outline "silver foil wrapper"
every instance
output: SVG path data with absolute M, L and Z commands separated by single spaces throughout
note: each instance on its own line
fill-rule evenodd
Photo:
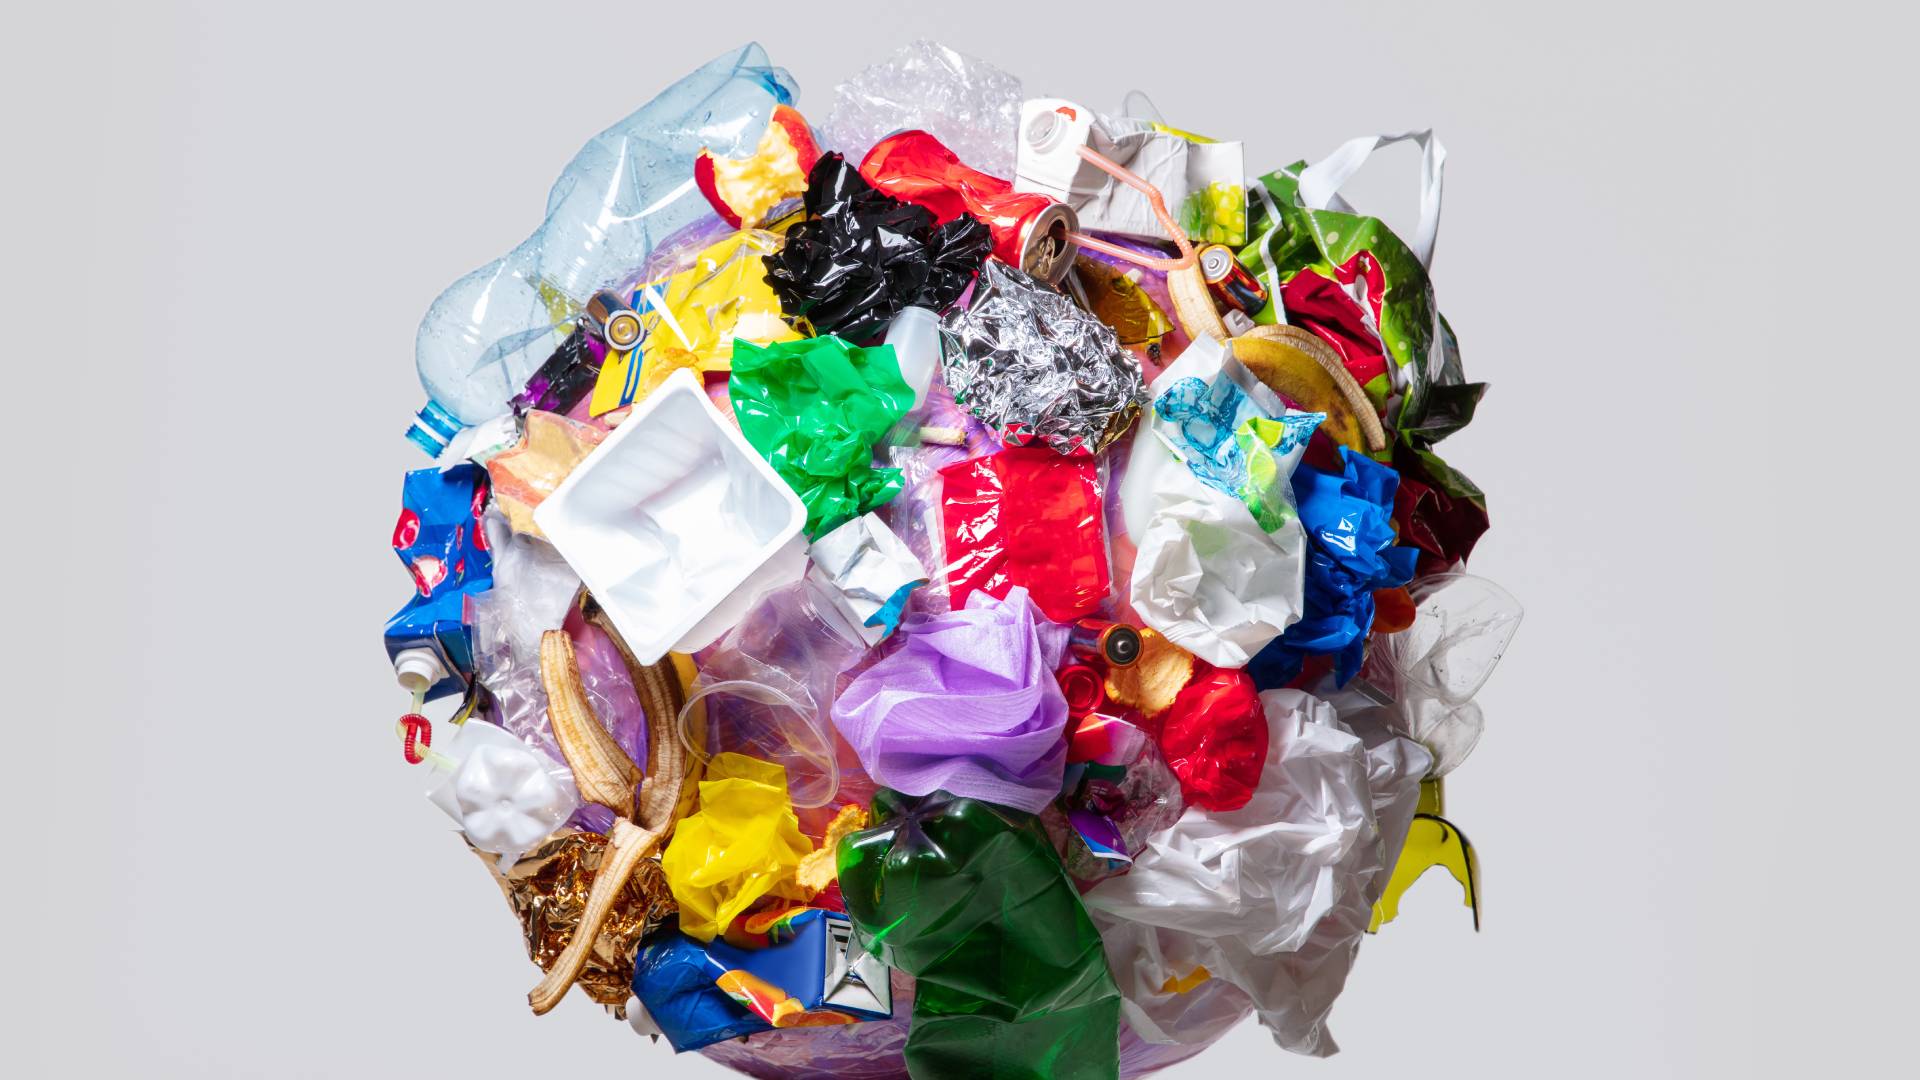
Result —
M 1120 345 L 1114 330 L 1055 290 L 994 259 L 985 262 L 967 309 L 949 314 L 942 325 L 945 379 L 956 400 L 1013 446 L 1040 442 L 1062 453 L 1102 450 L 1127 430 L 1148 398 L 1138 359 Z

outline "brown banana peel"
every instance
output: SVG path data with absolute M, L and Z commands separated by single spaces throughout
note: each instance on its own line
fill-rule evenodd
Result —
M 678 815 L 687 772 L 687 755 L 677 735 L 678 704 L 685 699 L 677 665 L 638 666 L 622 639 L 607 626 L 601 626 L 617 646 L 644 707 L 649 737 L 649 767 L 644 776 L 595 715 L 584 691 L 570 637 L 562 630 L 550 630 L 542 638 L 541 667 L 555 738 L 573 771 L 583 797 L 613 810 L 618 815 L 607 835 L 610 841 L 576 931 L 539 985 L 528 996 L 534 1013 L 543 1014 L 555 1007 L 575 982 L 590 956 L 592 945 L 636 866 L 661 846 Z
M 1387 448 L 1387 434 L 1371 401 L 1331 347 L 1310 332 L 1297 327 L 1261 325 L 1227 342 L 1232 352 L 1262 383 L 1305 410 L 1326 413 L 1328 419 L 1320 429 L 1337 442 L 1362 453 L 1379 453 Z
M 1168 272 L 1167 287 L 1178 321 L 1190 340 L 1198 342 L 1203 336 L 1224 342 L 1229 340 L 1229 333 L 1209 291 L 1202 271 L 1197 262 L 1187 268 Z
M 635 789 L 641 785 L 641 771 L 595 715 L 585 692 L 571 639 L 564 630 L 549 630 L 542 637 L 540 653 L 541 676 L 548 701 L 548 714 L 554 737 L 568 765 L 583 799 L 605 806 L 624 819 L 635 817 Z

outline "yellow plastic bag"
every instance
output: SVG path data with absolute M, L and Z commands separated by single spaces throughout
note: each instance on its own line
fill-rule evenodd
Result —
M 711 941 L 760 898 L 769 894 L 800 898 L 794 875 L 802 859 L 815 849 L 811 841 L 801 833 L 788 793 L 784 767 L 737 753 L 720 753 L 711 758 L 699 787 L 699 810 L 679 822 L 660 862 L 680 911 L 680 931 L 701 942 Z
M 779 298 L 765 282 L 762 257 L 779 249 L 783 241 L 777 233 L 744 229 L 702 250 L 688 269 L 637 288 L 632 299 L 647 331 L 638 353 L 608 352 L 588 409 L 594 417 L 642 400 L 676 370 L 687 367 L 698 373 L 729 370 L 735 339 L 763 345 L 802 337 L 782 319 Z

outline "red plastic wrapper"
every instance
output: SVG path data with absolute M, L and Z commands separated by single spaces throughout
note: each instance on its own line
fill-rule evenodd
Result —
M 1400 542 L 1421 549 L 1418 572 L 1422 576 L 1442 572 L 1467 559 L 1480 536 L 1489 529 L 1489 516 L 1482 499 L 1451 493 L 1432 477 L 1423 456 L 1403 445 L 1395 449 L 1394 464 L 1402 473 L 1395 494 L 1394 519 Z M 1476 490 L 1457 473 L 1453 475 L 1455 492 Z
M 1269 728 L 1253 680 L 1243 670 L 1203 667 L 1178 695 L 1162 721 L 1159 742 L 1163 754 L 1179 781 L 1186 804 L 1214 812 L 1228 812 L 1245 806 L 1258 784 L 1269 747 Z
M 951 150 L 925 131 L 904 131 L 883 139 L 868 152 L 860 166 L 860 174 L 878 190 L 932 212 L 940 225 L 968 213 L 988 226 L 993 238 L 993 254 L 1008 265 L 1023 268 L 1031 227 L 1057 203 L 1045 194 L 1015 192 L 1011 181 L 988 175 L 963 164 Z
M 1334 269 L 1334 280 L 1311 270 L 1303 270 L 1282 286 L 1282 299 L 1289 322 L 1312 331 L 1326 341 L 1341 357 L 1350 374 L 1363 386 L 1386 373 L 1388 362 L 1377 333 L 1371 328 L 1379 326 L 1386 285 L 1382 270 L 1370 252 L 1362 251 Z M 1364 300 L 1356 300 L 1351 290 L 1357 291 Z
M 947 572 L 953 610 L 961 610 L 975 589 L 1001 599 L 1015 585 L 1024 587 L 1049 620 L 1064 623 L 1095 612 L 1110 594 L 1111 580 L 1105 537 L 1102 497 L 1096 463 L 1090 456 L 1065 456 L 1044 445 L 1006 448 L 995 454 L 956 463 L 941 470 L 944 488 L 942 518 L 948 561 Z

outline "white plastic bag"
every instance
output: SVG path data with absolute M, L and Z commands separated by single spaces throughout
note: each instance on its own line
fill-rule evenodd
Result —
M 1217 667 L 1241 667 L 1302 615 L 1306 538 L 1296 516 L 1272 533 L 1266 532 L 1244 503 L 1198 479 L 1179 456 L 1179 432 L 1148 409 L 1136 434 L 1122 483 L 1121 504 L 1138 552 L 1130 581 L 1129 600 L 1141 620 L 1167 638 Z M 1192 345 L 1151 384 L 1155 399 L 1179 381 L 1193 377 L 1210 383 L 1224 376 L 1256 388 L 1248 393 L 1273 414 L 1284 413 L 1286 408 L 1250 378 L 1238 379 L 1228 365 L 1238 366 L 1216 341 L 1204 339 Z
M 1271 734 L 1268 758 L 1253 799 L 1237 812 L 1213 813 L 1190 808 L 1175 825 L 1151 838 L 1128 874 L 1101 882 L 1083 898 L 1097 919 L 1133 1027 L 1149 1041 L 1200 1041 L 1223 1017 L 1232 1002 L 1172 993 L 1167 981 L 1191 978 L 1198 967 L 1243 992 L 1282 1047 L 1322 1056 L 1335 1050 L 1322 1025 L 1345 980 L 1374 903 L 1390 872 L 1383 838 L 1402 839 L 1417 803 L 1418 785 L 1431 760 L 1417 744 L 1383 731 L 1364 739 L 1343 728 L 1332 706 L 1300 691 L 1277 690 L 1261 694 Z

